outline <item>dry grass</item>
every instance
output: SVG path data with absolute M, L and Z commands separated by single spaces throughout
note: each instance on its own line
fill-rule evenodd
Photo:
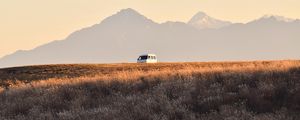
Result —
M 0 69 L 0 78 L 1 82 L 0 97 L 0 119 L 109 119 L 107 120 L 116 119 L 181 119 L 260 119 L 264 120 L 273 119 L 299 119 L 300 107 L 300 61 L 257 61 L 253 62 L 218 62 L 196 63 L 170 63 L 148 64 L 103 64 L 93 65 L 89 64 L 81 65 L 56 65 L 34 66 Z

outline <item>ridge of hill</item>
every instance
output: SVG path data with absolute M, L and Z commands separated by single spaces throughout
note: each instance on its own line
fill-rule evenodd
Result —
M 237 62 L 212 62 L 190 63 L 169 63 L 147 64 L 78 64 L 56 65 L 29 66 L 0 69 L 0 119 L 100 119 L 104 120 L 119 119 L 127 120 L 138 119 L 227 119 L 254 119 L 261 120 L 282 119 L 291 120 L 300 118 L 300 61 L 292 60 L 286 60 L 284 61 L 259 61 Z

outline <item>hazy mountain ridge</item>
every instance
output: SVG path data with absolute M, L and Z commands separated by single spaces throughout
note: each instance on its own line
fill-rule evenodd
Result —
M 24 51 L 19 51 L 13 54 L 3 57 L 0 61 L 0 67 L 37 64 L 62 63 L 102 63 L 125 62 L 134 62 L 138 55 L 144 53 L 156 53 L 161 61 L 200 61 L 223 60 L 244 60 L 277 59 L 300 59 L 299 53 L 300 49 L 297 45 L 300 45 L 300 24 L 299 20 L 291 20 L 287 21 L 270 16 L 261 18 L 245 24 L 232 24 L 223 26 L 216 29 L 209 27 L 200 29 L 196 26 L 192 26 L 191 23 L 176 22 L 156 23 L 132 9 L 125 9 L 105 19 L 100 23 L 87 28 L 82 29 L 73 33 L 64 40 L 56 41 L 40 46 L 32 50 Z M 199 14 L 197 18 L 202 18 Z M 222 21 L 220 20 L 213 19 L 217 21 Z

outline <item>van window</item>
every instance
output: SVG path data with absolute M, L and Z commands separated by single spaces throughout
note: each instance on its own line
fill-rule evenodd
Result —
M 153 56 L 153 59 L 156 59 L 156 56 Z
M 147 59 L 148 56 L 140 56 L 140 60 L 144 60 Z

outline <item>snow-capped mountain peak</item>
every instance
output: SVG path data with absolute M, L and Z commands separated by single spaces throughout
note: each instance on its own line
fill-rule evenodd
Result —
M 197 14 L 192 17 L 192 19 L 187 23 L 190 25 L 198 29 L 218 29 L 229 25 L 232 24 L 231 22 L 219 20 L 211 17 L 206 14 L 207 13 L 202 12 L 198 12 Z
M 196 21 L 200 19 L 202 19 L 206 17 L 208 17 L 208 15 L 206 13 L 202 12 L 198 12 L 197 14 L 193 16 L 193 18 L 189 21 Z
M 264 16 L 260 18 L 262 19 L 270 19 L 278 21 L 286 22 L 290 22 L 294 21 L 294 19 L 288 18 L 282 16 L 274 15 L 264 15 Z

